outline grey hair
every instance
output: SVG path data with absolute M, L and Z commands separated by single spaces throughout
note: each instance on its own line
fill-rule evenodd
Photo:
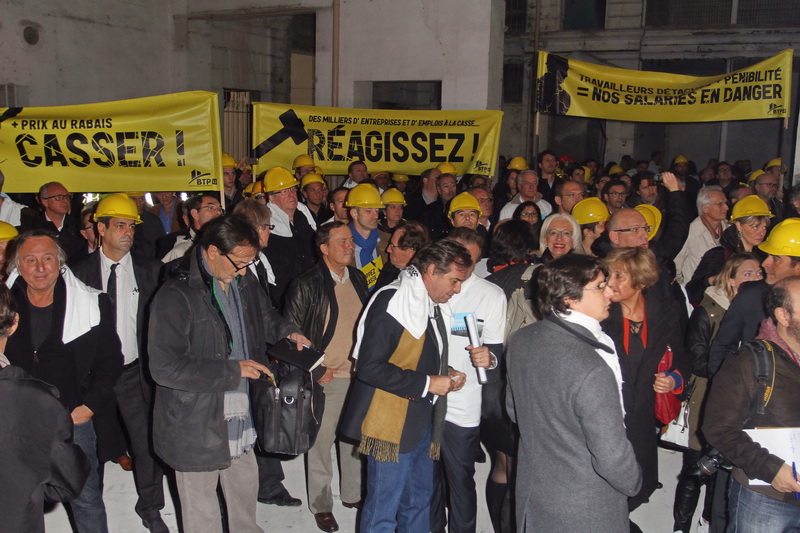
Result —
M 722 193 L 724 197 L 725 195 L 722 187 L 715 185 L 710 186 L 706 186 L 700 189 L 698 193 L 696 201 L 696 205 L 698 213 L 702 214 L 702 207 L 706 205 L 710 204 L 710 192 L 715 191 Z
M 565 213 L 556 213 L 548 216 L 544 219 L 540 232 L 540 247 L 539 251 L 542 255 L 546 249 L 546 234 L 552 222 L 555 220 L 563 219 L 569 222 L 573 233 L 572 236 L 572 250 L 575 251 L 582 252 L 582 233 L 579 225 L 574 217 Z
M 20 259 L 19 251 L 24 243 L 31 238 L 44 237 L 50 238 L 56 246 L 59 263 L 59 269 L 63 268 L 66 264 L 67 260 L 67 254 L 61 246 L 54 232 L 43 229 L 34 229 L 23 232 L 14 240 L 13 255 L 9 259 L 7 265 L 14 265 L 19 271 L 21 258 Z
M 519 172 L 515 178 L 518 188 L 522 180 L 523 175 L 529 173 L 531 173 L 535 175 L 538 182 L 539 178 L 538 174 L 535 170 L 531 169 L 528 169 L 520 171 Z

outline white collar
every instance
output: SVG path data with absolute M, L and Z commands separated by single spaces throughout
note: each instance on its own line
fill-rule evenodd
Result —
M 586 328 L 595 338 L 599 339 L 602 332 L 602 328 L 599 321 L 583 313 L 573 310 L 569 310 L 569 312 L 565 314 L 558 314 L 559 317 L 566 321 Z

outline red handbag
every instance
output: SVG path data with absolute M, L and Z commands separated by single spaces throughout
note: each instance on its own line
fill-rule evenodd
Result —
M 681 403 L 674 391 L 663 393 L 655 393 L 655 400 L 654 413 L 656 418 L 663 424 L 667 424 L 676 418 L 680 411 Z M 672 366 L 673 353 L 669 344 L 658 366 L 658 373 L 664 372 L 668 372 Z

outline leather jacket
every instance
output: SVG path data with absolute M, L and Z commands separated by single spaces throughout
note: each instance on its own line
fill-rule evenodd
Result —
M 324 352 L 333 335 L 338 318 L 338 307 L 334 293 L 334 281 L 328 268 L 324 261 L 319 262 L 293 281 L 286 295 L 283 316 L 290 322 L 303 330 L 314 346 Z M 369 291 L 364 274 L 356 268 L 348 266 L 349 277 L 363 306 L 369 298 Z M 329 324 L 334 327 L 326 328 L 326 317 L 330 306 L 330 313 Z

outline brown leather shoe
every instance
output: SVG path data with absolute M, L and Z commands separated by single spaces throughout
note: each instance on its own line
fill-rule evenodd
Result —
M 314 515 L 318 528 L 323 531 L 332 533 L 338 531 L 339 527 L 337 522 L 332 512 L 323 512 L 321 513 L 317 513 Z
M 133 461 L 131 457 L 125 454 L 116 459 L 116 463 L 125 471 L 132 471 L 133 467 Z
M 359 501 L 351 503 L 342 501 L 342 505 L 346 508 L 355 509 L 361 509 L 363 505 L 363 501 L 359 499 Z

